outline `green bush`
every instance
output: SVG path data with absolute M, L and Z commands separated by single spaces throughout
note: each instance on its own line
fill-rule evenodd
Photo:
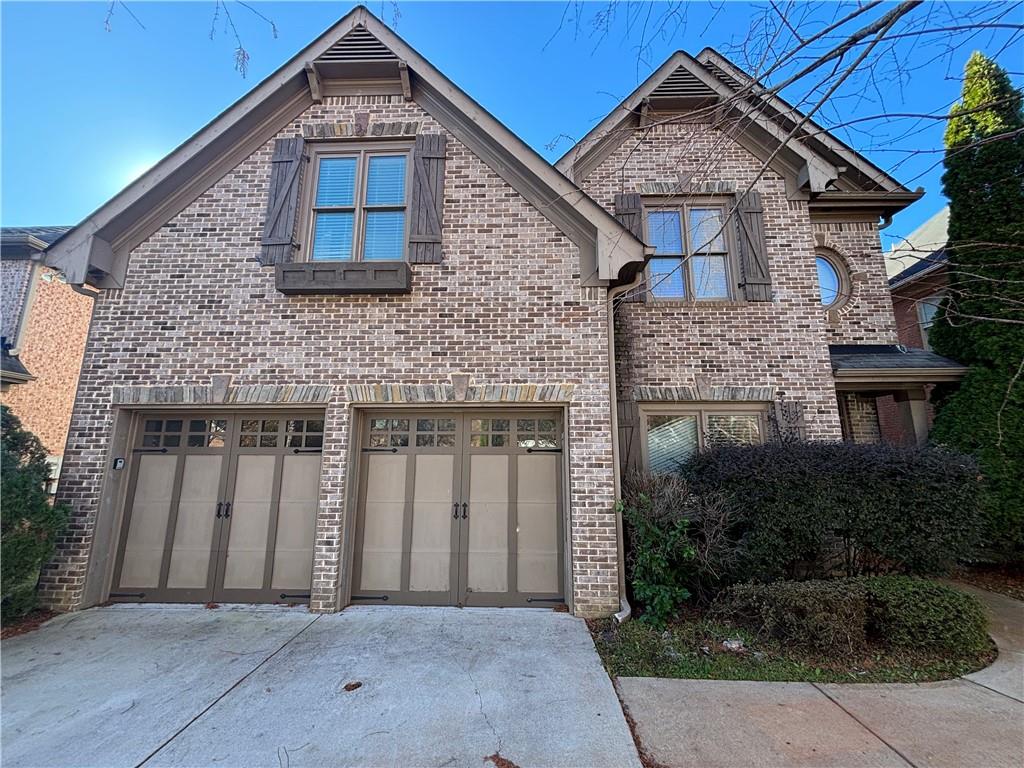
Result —
M 721 448 L 694 456 L 681 470 L 694 495 L 724 498 L 735 514 L 728 536 L 737 550 L 731 581 L 827 578 L 836 575 L 855 576 L 891 572 L 926 575 L 940 573 L 974 552 L 981 525 L 978 501 L 981 480 L 973 459 L 938 448 L 909 448 L 886 445 L 863 445 L 844 442 L 797 442 Z
M 863 579 L 868 598 L 868 636 L 893 647 L 923 650 L 982 650 L 988 647 L 987 620 L 983 607 L 975 597 L 955 589 L 928 580 L 901 576 L 888 576 Z
M 688 562 L 694 555 L 687 536 L 688 521 L 682 518 L 658 519 L 659 508 L 650 497 L 641 494 L 628 504 L 620 502 L 620 508 L 624 519 L 629 527 L 630 544 L 627 559 L 627 573 L 634 596 L 644 607 L 642 619 L 660 626 L 675 613 L 680 603 L 691 596 L 684 584 L 689 569 Z
M 686 558 L 676 560 L 679 578 L 686 589 L 703 602 L 710 600 L 730 576 L 736 564 L 737 547 L 729 538 L 729 532 L 736 523 L 737 516 L 734 509 L 720 493 L 694 494 L 686 480 L 676 474 L 654 474 L 633 472 L 624 479 L 623 494 L 626 506 L 626 536 L 629 554 L 634 556 L 640 545 L 649 546 L 652 541 L 656 548 L 663 538 L 672 538 L 672 531 L 679 529 L 685 532 L 688 546 Z
M 975 652 L 988 648 L 987 623 L 983 607 L 974 597 L 928 580 L 895 575 L 816 581 L 734 585 L 720 594 L 713 605 L 713 616 L 748 629 L 763 638 L 835 655 L 863 651 L 868 643 L 909 650 Z
M 719 595 L 713 606 L 713 615 L 747 629 L 764 638 L 830 654 L 847 654 L 864 650 L 867 642 L 867 608 L 866 591 L 862 583 L 849 580 L 782 582 L 767 584 L 742 584 L 732 586 Z
M 45 488 L 51 472 L 45 452 L 39 440 L 29 432 L 23 429 L 19 419 L 5 406 L 0 406 L 0 519 L 0 617 L 4 623 L 24 615 L 36 606 L 36 587 L 41 566 L 52 556 L 56 537 L 66 524 L 67 514 L 65 508 L 52 506 Z

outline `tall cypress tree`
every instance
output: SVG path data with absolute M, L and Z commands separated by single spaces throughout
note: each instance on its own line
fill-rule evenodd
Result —
M 938 395 L 933 440 L 976 455 L 988 483 L 983 505 L 989 516 L 991 553 L 1024 559 L 1024 371 L 1024 197 L 1024 113 L 1020 91 L 1014 89 L 1004 68 L 976 51 L 966 63 L 961 102 L 952 108 L 945 136 L 946 153 L 943 186 L 950 203 L 948 293 L 928 338 L 936 351 L 968 365 L 970 370 L 957 391 Z

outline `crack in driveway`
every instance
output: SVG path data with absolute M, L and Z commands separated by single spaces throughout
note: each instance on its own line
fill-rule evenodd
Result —
M 213 708 L 242 683 L 271 660 L 286 647 L 307 630 L 321 618 L 322 614 L 316 616 L 288 639 L 269 655 L 226 689 L 209 704 L 137 764 L 134 768 L 141 768 L 161 751 L 165 748 L 194 723 Z

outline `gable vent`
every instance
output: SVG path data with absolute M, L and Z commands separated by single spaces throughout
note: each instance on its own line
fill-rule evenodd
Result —
M 340 63 L 374 61 L 398 60 L 396 55 L 362 26 L 354 29 L 317 58 L 317 63 Z
M 649 95 L 651 99 L 701 99 L 714 98 L 717 94 L 709 87 L 702 82 L 692 73 L 684 67 L 679 67 Z
M 744 86 L 740 81 L 715 64 L 705 62 L 704 67 L 718 79 L 726 84 L 735 90 L 739 90 Z

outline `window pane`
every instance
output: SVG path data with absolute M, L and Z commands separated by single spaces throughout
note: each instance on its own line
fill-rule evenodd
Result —
M 650 277 L 650 289 L 657 298 L 683 298 L 685 294 L 681 262 L 680 258 L 652 258 L 649 263 Z
M 363 249 L 363 260 L 401 260 L 403 253 L 405 222 L 405 211 L 368 211 L 366 215 L 365 238 Z
M 340 213 L 316 213 L 315 229 L 312 259 L 334 259 L 347 260 L 351 259 L 353 224 L 353 213 L 348 212 Z
M 933 323 L 936 314 L 943 297 L 941 296 L 932 296 L 921 300 L 918 305 L 918 309 L 920 321 L 923 328 L 930 328 Z
M 647 440 L 649 468 L 651 472 L 674 472 L 679 470 L 681 464 L 698 450 L 698 436 L 697 417 L 693 415 L 660 415 L 647 417 Z
M 722 210 L 718 208 L 690 208 L 689 213 L 689 225 L 690 245 L 694 252 L 725 252 L 726 248 L 722 214 Z
M 647 216 L 649 244 L 656 247 L 658 255 L 675 254 L 682 254 L 683 250 L 681 238 L 680 215 L 679 211 L 648 211 Z
M 758 416 L 752 415 L 741 415 L 709 414 L 707 418 L 707 432 L 705 440 L 707 449 L 722 446 L 753 444 L 760 442 L 760 428 Z
M 406 160 L 405 156 L 376 156 L 369 159 L 366 195 L 366 205 L 400 205 L 404 204 Z
M 315 206 L 352 206 L 354 202 L 354 192 L 356 168 L 356 157 L 344 157 L 342 158 L 321 158 L 319 165 L 319 173 L 316 201 Z
M 693 288 L 696 299 L 704 299 L 729 298 L 729 292 L 727 278 L 726 261 L 724 256 L 692 256 L 690 262 L 693 278 Z
M 836 302 L 839 297 L 840 287 L 840 281 L 839 276 L 834 266 L 826 259 L 822 257 L 817 257 L 816 261 L 820 290 L 820 303 L 825 306 L 830 306 Z

